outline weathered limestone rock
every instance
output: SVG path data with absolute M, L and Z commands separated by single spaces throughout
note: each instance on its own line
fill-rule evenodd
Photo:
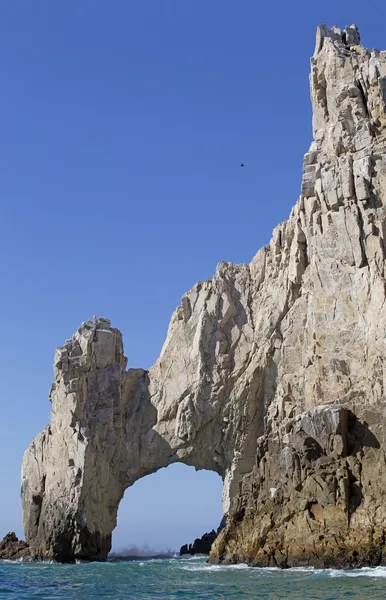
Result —
M 257 565 L 346 565 L 386 564 L 385 545 L 386 534 L 385 393 L 386 372 L 385 243 L 386 221 L 386 53 L 361 47 L 356 26 L 343 30 L 319 27 L 315 53 L 311 61 L 311 87 L 314 140 L 304 160 L 303 191 L 288 220 L 275 229 L 270 244 L 259 251 L 249 266 L 220 263 L 213 278 L 191 288 L 174 314 L 160 358 L 149 371 L 126 369 L 120 333 L 104 318 L 86 323 L 56 354 L 51 423 L 34 439 L 23 460 L 22 493 L 26 541 L 42 556 L 64 560 L 77 558 L 104 559 L 109 551 L 119 503 L 126 488 L 144 476 L 177 461 L 218 472 L 224 479 L 223 506 L 228 521 L 211 550 L 212 561 L 245 561 Z

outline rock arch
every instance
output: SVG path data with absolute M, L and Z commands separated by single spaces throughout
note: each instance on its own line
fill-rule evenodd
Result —
M 115 526 L 118 507 L 125 490 L 137 480 L 175 462 L 217 472 L 224 479 L 223 500 L 224 513 L 228 512 L 232 497 L 237 492 L 240 475 L 253 467 L 257 436 L 262 432 L 263 412 L 259 410 L 259 388 L 256 368 L 249 369 L 253 335 L 252 315 L 248 308 L 250 267 L 221 264 L 212 280 L 195 286 L 183 299 L 172 319 L 167 339 L 158 361 L 150 370 L 126 369 L 121 333 L 112 327 L 107 319 L 96 319 L 83 324 L 70 340 L 56 351 L 54 364 L 55 378 L 50 395 L 52 405 L 51 422 L 33 441 L 23 458 L 22 481 L 23 523 L 27 542 L 37 555 L 66 561 L 75 559 L 104 560 L 111 547 L 111 534 Z
M 76 558 L 103 559 L 109 550 L 119 502 L 125 488 L 140 477 L 176 461 L 218 472 L 224 480 L 223 505 L 228 519 L 211 552 L 211 560 L 226 562 L 246 561 L 255 565 L 363 566 L 386 563 L 386 460 L 385 456 L 386 316 L 386 53 L 361 47 L 356 26 L 342 30 L 320 26 L 311 67 L 314 141 L 304 158 L 302 192 L 287 221 L 275 228 L 270 243 L 259 251 L 249 266 L 220 263 L 213 278 L 192 288 L 174 314 L 159 360 L 149 371 L 127 370 L 120 335 L 104 318 L 87 323 L 56 353 L 51 424 L 35 439 L 24 457 L 22 490 L 25 534 L 35 554 L 67 560 Z

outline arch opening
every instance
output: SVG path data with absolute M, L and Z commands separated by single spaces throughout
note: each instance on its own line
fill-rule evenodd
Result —
M 117 526 L 113 531 L 112 546 L 112 554 L 121 556 L 136 555 L 144 555 L 179 552 L 180 547 L 187 543 L 191 543 L 205 533 L 218 528 L 222 518 L 222 478 L 213 471 L 199 470 L 181 463 L 176 463 L 138 480 L 125 491 L 124 497 L 119 504 Z

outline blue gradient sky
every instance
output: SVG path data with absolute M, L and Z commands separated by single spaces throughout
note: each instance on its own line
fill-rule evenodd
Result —
M 358 23 L 364 45 L 386 49 L 385 10 L 382 0 L 263 2 L 255 0 L 65 0 L 3 0 L 0 4 L 0 76 L 1 80 L 0 171 L 1 217 L 0 221 L 1 333 L 0 536 L 13 529 L 21 535 L 20 466 L 23 451 L 48 420 L 54 349 L 75 332 L 80 323 L 95 315 L 109 317 L 122 332 L 130 367 L 150 367 L 159 354 L 171 315 L 183 293 L 197 281 L 212 276 L 218 261 L 249 262 L 260 246 L 268 242 L 273 226 L 286 218 L 299 193 L 302 160 L 311 140 L 311 111 L 308 86 L 309 58 L 313 52 L 316 24 L 342 25 Z M 221 481 L 217 475 L 176 465 L 136 483 L 122 500 L 114 546 L 149 543 L 156 547 L 176 547 L 217 524 L 221 517 Z

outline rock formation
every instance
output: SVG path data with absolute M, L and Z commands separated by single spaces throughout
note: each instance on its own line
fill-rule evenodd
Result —
M 249 265 L 219 264 L 213 278 L 190 289 L 175 312 L 159 359 L 149 371 L 126 368 L 120 333 L 105 318 L 85 323 L 56 354 L 51 423 L 33 441 L 23 459 L 22 491 L 25 538 L 38 555 L 63 560 L 78 558 L 104 559 L 109 551 L 119 503 L 126 488 L 144 476 L 177 461 L 219 473 L 224 479 L 223 507 L 228 521 L 211 550 L 211 560 L 227 562 L 246 561 L 255 565 L 350 565 L 385 564 L 386 514 L 385 412 L 386 352 L 386 283 L 384 270 L 386 222 L 386 53 L 362 48 L 356 26 L 343 30 L 318 27 L 316 50 L 311 62 L 311 88 L 314 140 L 304 159 L 302 193 L 288 220 L 275 229 L 270 244 L 260 250 Z
M 210 532 L 206 533 L 200 538 L 196 538 L 193 543 L 183 545 L 180 549 L 180 555 L 187 554 L 209 554 L 212 547 L 215 541 L 220 533 L 224 528 L 226 523 L 226 516 L 223 516 L 220 524 L 216 532 L 214 529 Z
M 5 559 L 10 560 L 24 560 L 30 558 L 30 550 L 27 544 L 23 541 L 19 540 L 14 532 L 9 532 L 3 539 L 0 543 L 0 561 Z
M 188 554 L 192 555 L 199 554 L 209 554 L 212 546 L 214 542 L 217 537 L 216 531 L 214 529 L 210 532 L 206 533 L 200 538 L 195 539 L 194 543 L 183 545 L 180 549 L 180 555 L 184 555 Z

